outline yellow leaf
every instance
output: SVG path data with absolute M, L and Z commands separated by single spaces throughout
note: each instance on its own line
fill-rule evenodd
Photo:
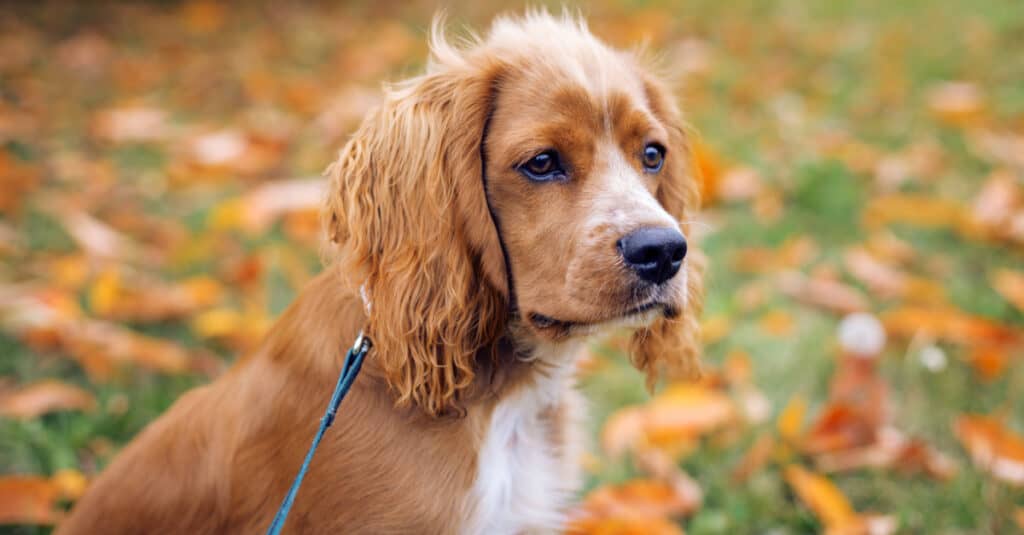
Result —
M 93 410 L 96 405 L 95 397 L 89 392 L 76 386 L 55 380 L 44 380 L 25 387 L 0 397 L 0 415 L 13 418 L 30 419 L 50 412 L 66 410 Z
M 89 301 L 91 309 L 97 314 L 102 316 L 106 316 L 110 315 L 117 305 L 121 287 L 120 276 L 117 270 L 109 269 L 105 271 L 94 281 L 89 290 Z
M 701 324 L 701 332 L 703 343 L 709 345 L 714 343 L 724 338 L 729 332 L 732 326 L 731 320 L 727 316 L 719 315 L 704 319 Z
M 759 326 L 767 333 L 778 336 L 782 336 L 791 333 L 795 325 L 793 317 L 788 313 L 782 310 L 773 310 L 762 316 L 759 321 Z
M 856 521 L 857 515 L 846 497 L 829 479 L 811 472 L 797 465 L 791 465 L 785 469 L 785 479 L 792 488 L 795 494 L 811 509 L 827 529 L 841 528 Z
M 905 194 L 895 194 L 875 198 L 868 203 L 862 213 L 863 224 L 870 229 L 876 229 L 894 223 L 899 223 L 928 228 L 949 228 L 955 230 L 973 230 L 974 226 L 967 208 L 958 203 L 925 195 Z
M 243 322 L 243 316 L 238 311 L 225 308 L 215 308 L 196 315 L 191 322 L 192 331 L 202 338 L 212 338 L 229 336 L 241 330 Z
M 785 440 L 794 443 L 800 438 L 807 410 L 807 403 L 806 399 L 799 395 L 795 395 L 789 401 L 786 406 L 780 414 L 778 418 L 776 426 L 780 436 Z
M 63 469 L 56 472 L 51 479 L 54 485 L 59 489 L 62 496 L 71 500 L 76 500 L 83 496 L 88 484 L 88 480 L 80 471 L 73 469 Z

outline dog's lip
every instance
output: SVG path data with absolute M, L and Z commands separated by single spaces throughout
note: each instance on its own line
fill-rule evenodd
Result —
M 573 327 L 598 324 L 606 322 L 624 319 L 639 315 L 661 307 L 665 316 L 670 318 L 678 315 L 678 309 L 672 305 L 659 300 L 651 300 L 646 303 L 627 309 L 620 313 L 603 319 L 590 321 L 575 321 L 563 320 L 542 314 L 536 312 L 529 314 L 529 320 L 534 326 L 540 329 Z

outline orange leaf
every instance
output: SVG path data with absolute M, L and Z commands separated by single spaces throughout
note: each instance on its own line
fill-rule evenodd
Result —
M 1002 269 L 997 270 L 990 274 L 990 279 L 992 286 L 1001 296 L 1024 313 L 1024 272 Z
M 991 473 L 995 478 L 1014 485 L 1024 485 L 1024 437 L 1010 429 L 1000 420 L 989 416 L 979 415 L 963 415 L 955 422 L 955 433 L 976 464 Z
M 699 139 L 694 139 L 691 145 L 692 163 L 694 176 L 698 177 L 703 204 L 709 205 L 717 198 L 719 186 L 722 174 L 722 164 L 720 158 L 711 150 L 709 146 Z
M 584 500 L 582 509 L 592 516 L 600 518 L 659 518 L 681 516 L 692 512 L 697 506 L 692 497 L 666 482 L 638 479 L 618 485 L 600 487 L 591 492 Z
M 56 507 L 56 503 L 61 494 L 60 488 L 53 482 L 46 478 L 35 476 L 8 476 L 0 478 L 0 524 L 36 524 L 49 525 L 54 524 L 61 518 L 61 513 Z
M 845 496 L 829 479 L 811 472 L 797 465 L 791 465 L 785 469 L 785 478 L 795 493 L 815 514 L 827 529 L 834 529 L 849 525 L 856 521 L 857 516 L 851 504 Z
M 66 410 L 93 410 L 97 402 L 91 393 L 79 387 L 55 380 L 44 380 L 22 388 L 16 391 L 0 396 L 0 415 L 13 418 L 30 419 L 50 412 Z
M 659 442 L 691 437 L 717 429 L 735 420 L 736 412 L 733 402 L 727 395 L 701 385 L 689 384 L 677 384 L 670 387 L 651 401 L 647 408 L 646 430 L 649 438 L 653 441 Z
M 897 336 L 912 337 L 921 332 L 949 342 L 967 345 L 992 344 L 1008 344 L 1020 340 L 1021 334 L 1016 330 L 984 318 L 970 315 L 953 309 L 914 307 L 904 307 L 890 310 L 882 314 L 880 319 L 889 333 Z
M 603 518 L 581 517 L 571 520 L 566 529 L 566 535 L 684 535 L 684 531 L 675 523 L 669 520 L 661 518 Z
M 985 346 L 979 347 L 972 351 L 969 357 L 969 361 L 972 367 L 981 378 L 986 381 L 991 381 L 996 379 L 1002 375 L 1007 368 L 1010 358 L 1007 348 L 1002 346 Z

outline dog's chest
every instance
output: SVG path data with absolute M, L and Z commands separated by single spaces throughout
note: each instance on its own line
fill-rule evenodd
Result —
M 498 404 L 494 410 L 478 459 L 477 476 L 470 499 L 472 514 L 464 532 L 468 534 L 486 533 L 491 534 L 547 533 L 561 531 L 565 509 L 580 485 L 577 432 L 579 396 L 572 388 L 566 373 L 560 372 Z

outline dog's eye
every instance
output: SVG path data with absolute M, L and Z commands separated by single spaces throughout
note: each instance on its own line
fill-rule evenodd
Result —
M 530 179 L 536 181 L 546 181 L 564 178 L 565 172 L 562 166 L 557 152 L 553 150 L 547 150 L 534 156 L 529 160 L 517 167 L 518 171 Z
M 664 148 L 658 144 L 653 143 L 647 145 L 644 149 L 642 156 L 643 165 L 646 171 L 650 173 L 657 173 L 662 167 L 664 162 L 665 152 Z

